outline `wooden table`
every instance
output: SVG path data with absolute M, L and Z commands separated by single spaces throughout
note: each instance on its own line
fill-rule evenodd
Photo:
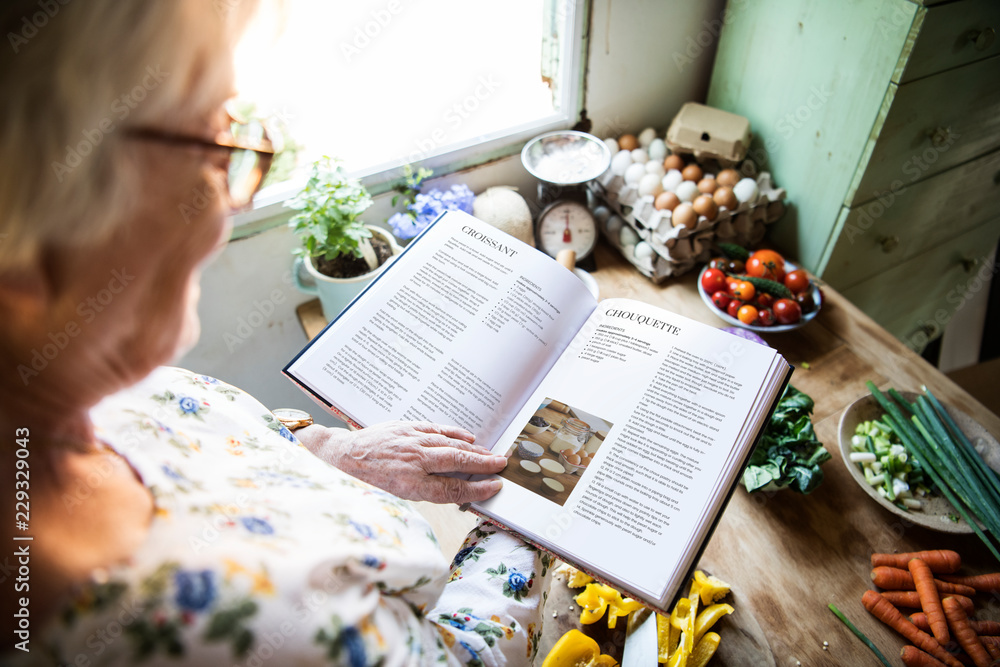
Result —
M 825 481 L 812 495 L 803 496 L 786 491 L 750 495 L 737 489 L 699 565 L 732 585 L 731 602 L 737 611 L 717 624 L 723 642 L 711 665 L 879 665 L 877 659 L 826 607 L 833 603 L 896 664 L 903 639 L 868 615 L 859 600 L 869 586 L 870 554 L 874 551 L 905 551 L 951 547 L 962 554 L 967 572 L 1000 571 L 999 565 L 975 536 L 955 536 L 909 525 L 870 500 L 852 480 L 837 451 L 837 423 L 843 410 L 855 399 L 867 393 L 865 382 L 872 379 L 880 388 L 917 389 L 926 384 L 942 401 L 963 410 L 1000 438 L 1000 419 L 829 287 L 823 287 L 827 302 L 814 321 L 799 330 L 764 337 L 796 367 L 791 382 L 815 400 L 813 419 L 817 435 L 834 456 L 824 465 Z M 601 298 L 628 297 L 652 303 L 714 326 L 724 325 L 701 301 L 696 288 L 697 271 L 657 286 L 642 276 L 613 249 L 601 242 L 596 251 L 597 270 L 593 274 L 599 285 Z M 572 592 L 556 580 L 545 616 L 546 629 L 538 655 L 543 656 L 565 628 L 574 626 L 580 610 L 569 612 Z M 1000 604 L 978 601 L 979 617 L 1000 620 Z M 620 639 L 599 635 L 606 648 L 619 653 Z

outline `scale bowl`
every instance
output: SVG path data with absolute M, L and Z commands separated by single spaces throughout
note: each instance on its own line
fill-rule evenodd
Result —
M 604 142 L 589 133 L 568 130 L 545 133 L 531 139 L 523 148 L 521 154 L 521 162 L 530 174 L 541 181 L 551 184 L 565 186 L 582 184 L 594 179 L 606 171 L 610 165 L 611 157 L 610 150 Z

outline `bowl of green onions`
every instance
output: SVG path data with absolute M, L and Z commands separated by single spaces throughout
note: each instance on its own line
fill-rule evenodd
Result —
M 997 454 L 1000 446 L 987 430 L 965 414 L 939 402 L 930 391 L 916 392 L 881 391 L 869 382 L 871 393 L 858 399 L 847 408 L 841 417 L 839 431 L 839 448 L 844 462 L 853 478 L 866 493 L 887 510 L 915 524 L 938 531 L 959 534 L 977 533 L 986 540 L 984 529 L 995 523 L 1000 529 L 1000 476 L 983 461 Z M 1000 545 L 990 545 L 992 549 L 1000 550 Z

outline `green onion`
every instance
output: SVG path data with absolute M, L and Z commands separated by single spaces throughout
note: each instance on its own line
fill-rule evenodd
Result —
M 869 638 L 854 626 L 852 622 L 843 615 L 836 606 L 832 604 L 828 604 L 828 608 L 862 641 L 866 644 L 871 651 L 876 655 L 885 667 L 893 667 L 890 663 Z

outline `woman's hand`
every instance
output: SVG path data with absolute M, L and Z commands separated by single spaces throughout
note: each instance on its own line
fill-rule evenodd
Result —
M 355 477 L 406 499 L 445 503 L 462 503 L 485 500 L 500 490 L 502 483 L 499 479 L 471 481 L 444 476 L 449 473 L 468 474 L 496 474 L 505 467 L 507 460 L 473 443 L 474 435 L 462 428 L 423 422 L 392 421 L 374 425 L 356 432 L 315 425 L 296 431 L 296 436 L 316 456 Z

